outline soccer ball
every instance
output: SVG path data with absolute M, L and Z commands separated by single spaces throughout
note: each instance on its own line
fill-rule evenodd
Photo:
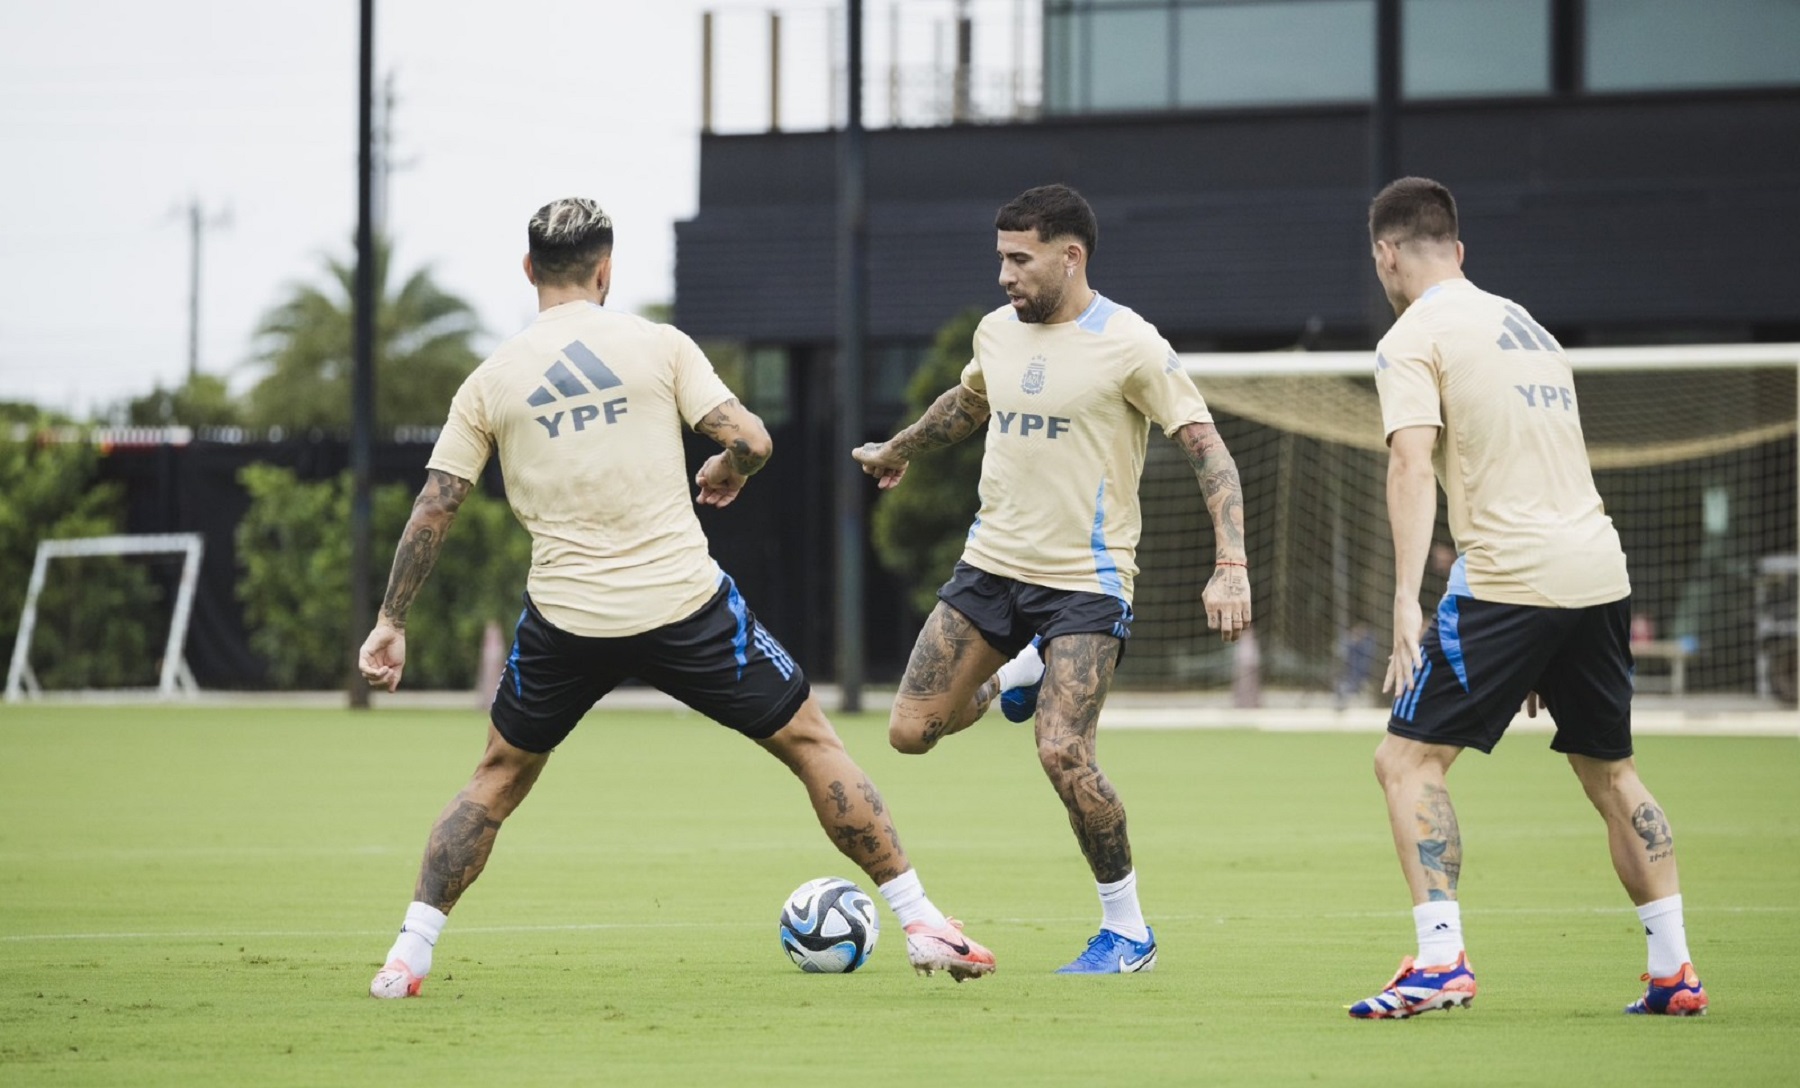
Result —
M 799 968 L 810 973 L 849 973 L 864 964 L 875 947 L 879 932 L 879 919 L 873 899 L 856 884 L 841 878 L 829 877 L 810 880 L 791 893 L 781 911 L 778 933 L 783 951 Z

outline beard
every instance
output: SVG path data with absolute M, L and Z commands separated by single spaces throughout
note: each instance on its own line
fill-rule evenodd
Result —
M 1023 305 L 1016 310 L 1019 320 L 1024 323 L 1044 323 L 1060 308 L 1065 292 L 1064 285 L 1059 281 L 1045 286 L 1036 295 L 1027 296 L 1022 299 Z

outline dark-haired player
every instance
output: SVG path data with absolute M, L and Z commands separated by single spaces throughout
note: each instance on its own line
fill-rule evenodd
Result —
M 1061 800 L 1098 887 L 1102 928 L 1063 973 L 1130 973 L 1153 967 L 1157 944 L 1140 908 L 1123 804 L 1096 761 L 1097 719 L 1130 629 L 1136 547 L 1141 529 L 1138 488 L 1153 422 L 1180 445 L 1195 469 L 1215 531 L 1217 567 L 1202 595 L 1210 626 L 1232 641 L 1252 620 L 1238 472 L 1199 394 L 1166 341 L 1142 317 L 1093 291 L 1086 276 L 1097 238 L 1097 220 L 1085 199 L 1065 185 L 1030 189 L 1000 209 L 996 221 L 1000 284 L 1010 302 L 981 321 L 962 380 L 894 438 L 855 449 L 854 456 L 884 489 L 899 484 L 912 457 L 985 431 L 979 510 L 963 554 L 917 639 L 890 717 L 890 740 L 901 752 L 922 753 L 981 717 L 1001 687 L 1030 687 L 1034 675 L 995 677 L 996 669 L 1023 670 L 1036 661 L 1025 649 L 1036 640 L 1043 656 L 1035 725 L 1039 760 Z
M 1592 481 L 1569 363 L 1557 341 L 1518 304 L 1479 289 L 1464 277 L 1455 202 L 1444 185 L 1419 177 L 1388 184 L 1370 205 L 1369 224 L 1376 273 L 1398 318 L 1377 348 L 1376 379 L 1390 452 L 1386 501 L 1396 550 L 1393 647 L 1384 689 L 1396 694 L 1387 734 L 1374 757 L 1401 866 L 1413 899 L 1418 948 L 1382 991 L 1349 1007 L 1353 1018 L 1399 1018 L 1472 1002 L 1477 986 L 1464 949 L 1457 893 L 1463 845 L 1445 782 L 1447 770 L 1466 747 L 1490 752 L 1523 702 L 1531 715 L 1546 707 L 1558 727 L 1550 747 L 1564 754 L 1607 826 L 1612 862 L 1642 921 L 1648 940 L 1647 992 L 1625 1012 L 1679 1015 L 1703 1014 L 1709 1000 L 1689 960 L 1673 841 L 1667 818 L 1636 772 L 1631 737 L 1632 657 L 1629 647 L 1629 582 L 1622 546 Z M 1428 628 L 1418 601 L 1442 483 L 1457 553 L 1445 594 Z

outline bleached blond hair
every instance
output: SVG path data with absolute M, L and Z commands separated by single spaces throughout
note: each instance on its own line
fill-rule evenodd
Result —
M 611 249 L 613 242 L 613 222 L 596 202 L 588 198 L 572 197 L 553 201 L 539 209 L 528 223 L 528 242 L 533 268 L 540 283 L 554 284 L 578 281 L 592 274 L 598 263 Z

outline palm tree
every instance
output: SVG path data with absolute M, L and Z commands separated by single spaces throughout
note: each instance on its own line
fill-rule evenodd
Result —
M 250 426 L 341 431 L 350 426 L 354 263 L 327 258 L 328 286 L 295 284 L 289 297 L 267 313 L 259 324 L 257 361 L 268 372 L 248 395 L 247 421 Z M 391 245 L 378 240 L 375 265 L 376 317 L 374 356 L 376 387 L 376 429 L 440 425 L 455 389 L 480 360 L 470 341 L 482 331 L 470 304 L 436 285 L 428 268 L 415 271 L 393 295 L 387 293 Z

